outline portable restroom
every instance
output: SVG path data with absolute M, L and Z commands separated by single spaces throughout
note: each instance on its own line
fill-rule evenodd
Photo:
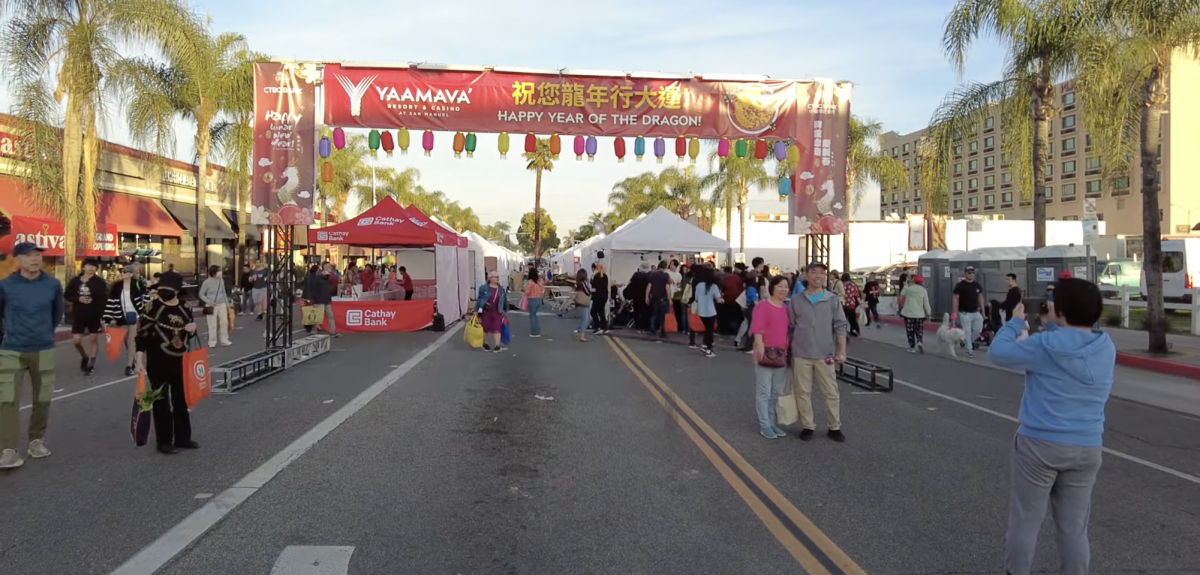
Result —
M 951 310 L 951 296 L 956 280 L 951 269 L 951 259 L 966 252 L 959 250 L 933 250 L 925 253 L 918 258 L 917 273 L 924 277 L 925 286 L 928 293 L 933 317 L 938 318 Z
M 1023 294 L 1028 293 L 1027 284 L 1028 269 L 1027 256 L 1034 250 L 1029 247 L 992 247 L 973 250 L 953 257 L 950 262 L 953 285 L 963 279 L 966 267 L 974 267 L 976 272 L 976 281 L 982 286 L 985 304 L 990 305 L 992 301 L 1004 301 L 1007 296 L 1008 288 L 1006 275 L 1010 273 L 1015 274 L 1017 283 Z M 952 306 L 952 296 L 948 295 L 945 309 L 949 311 Z
M 1088 253 L 1090 250 L 1085 246 L 1067 245 L 1069 246 L 1049 246 L 1030 252 L 1027 257 L 1028 290 L 1023 290 L 1023 294 L 1029 297 L 1047 297 L 1047 287 L 1055 282 L 1063 271 L 1070 272 L 1073 277 L 1094 282 L 1095 256 Z

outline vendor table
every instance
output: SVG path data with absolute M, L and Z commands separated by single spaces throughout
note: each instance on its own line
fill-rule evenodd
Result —
M 356 300 L 336 298 L 331 302 L 337 332 L 415 332 L 432 325 L 434 312 L 434 300 L 388 301 L 379 299 L 363 300 Z

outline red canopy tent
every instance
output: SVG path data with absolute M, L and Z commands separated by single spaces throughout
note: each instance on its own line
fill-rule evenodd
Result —
M 439 244 L 439 231 L 429 226 L 420 225 L 412 221 L 410 214 L 388 195 L 377 204 L 358 216 L 329 227 L 309 229 L 309 243 L 344 244 L 370 248 L 383 249 L 425 248 Z

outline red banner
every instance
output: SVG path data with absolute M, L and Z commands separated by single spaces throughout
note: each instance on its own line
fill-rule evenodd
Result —
M 0 240 L 0 251 L 8 254 L 16 243 L 31 242 L 42 248 L 44 256 L 64 256 L 65 236 L 63 223 L 58 221 L 20 216 L 14 216 L 11 220 L 11 233 Z M 89 248 L 77 250 L 77 257 L 116 257 L 118 253 L 118 232 L 116 224 L 99 223 L 94 243 Z
M 336 330 L 340 332 L 416 332 L 431 325 L 434 311 L 434 300 L 424 300 L 422 301 L 333 301 L 332 306 Z
M 847 217 L 850 201 L 846 187 L 847 170 L 848 129 L 851 86 L 830 81 L 810 83 L 802 88 L 801 99 L 808 103 L 796 129 L 796 144 L 800 150 L 799 162 L 792 177 L 793 217 L 789 227 L 790 234 L 842 234 L 848 230 Z
M 315 82 L 319 76 L 314 65 L 271 63 L 255 63 L 255 80 L 254 155 L 251 222 L 256 225 L 311 225 L 314 221 L 315 156 L 314 149 L 316 113 Z

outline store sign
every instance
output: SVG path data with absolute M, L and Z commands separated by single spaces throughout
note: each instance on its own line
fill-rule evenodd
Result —
M 254 64 L 254 153 L 251 224 L 260 225 L 310 225 L 314 224 L 315 152 L 316 66 L 270 62 Z
M 0 157 L 3 157 L 23 160 L 28 158 L 28 153 L 24 150 L 20 136 L 5 132 L 0 132 Z
M 187 188 L 194 189 L 197 187 L 197 177 L 192 174 L 167 171 L 162 174 L 162 182 Z M 216 192 L 216 185 L 212 179 L 205 180 L 205 190 L 211 192 Z
M 66 242 L 63 223 L 52 220 L 17 216 L 12 218 L 11 232 L 0 245 L 6 254 L 17 243 L 31 242 L 42 249 L 45 256 L 59 257 L 65 255 L 64 249 Z M 108 257 L 116 257 L 118 253 L 118 233 L 116 224 L 101 224 L 90 249 L 77 250 L 77 256 Z
M 343 301 L 333 301 L 331 306 L 338 331 L 353 332 L 412 332 L 421 330 L 431 325 L 434 311 L 434 300 L 410 301 Z

